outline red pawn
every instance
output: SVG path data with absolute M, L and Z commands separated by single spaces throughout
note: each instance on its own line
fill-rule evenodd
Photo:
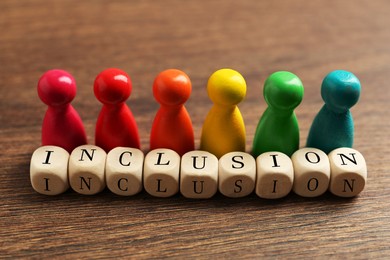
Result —
M 132 88 L 131 79 L 124 71 L 113 68 L 102 71 L 96 78 L 94 84 L 94 93 L 96 97 L 103 105 L 96 124 L 95 140 L 95 144 L 103 149 L 107 152 L 116 147 L 125 147 L 140 148 L 140 140 L 137 125 L 131 111 L 125 102 L 130 96 Z
M 177 152 L 180 156 L 186 153 L 186 152 L 194 150 L 194 133 L 192 123 L 184 104 L 190 96 L 192 87 L 189 77 L 182 71 L 174 69 L 162 71 L 156 78 L 153 85 L 153 93 L 155 98 L 161 105 L 155 117 L 151 131 L 150 144 L 150 149 L 163 148 L 171 149 Z
M 42 125 L 42 145 L 53 145 L 62 147 L 70 153 L 74 148 L 87 143 L 86 133 L 81 119 L 79 115 L 70 103 L 74 98 L 76 94 L 76 86 L 74 78 L 67 72 L 63 70 L 48 70 L 39 80 L 37 88 L 39 97 L 48 107 Z

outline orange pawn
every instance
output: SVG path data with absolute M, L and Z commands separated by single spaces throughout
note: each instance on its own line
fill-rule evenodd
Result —
M 189 151 L 194 150 L 194 133 L 192 123 L 184 104 L 188 99 L 191 93 L 192 86 L 189 77 L 182 71 L 175 69 L 170 69 L 162 72 L 157 76 L 153 84 L 153 93 L 156 100 L 160 103 L 160 107 L 155 117 L 151 131 L 150 142 L 150 149 L 165 148 L 171 149 L 182 155 Z

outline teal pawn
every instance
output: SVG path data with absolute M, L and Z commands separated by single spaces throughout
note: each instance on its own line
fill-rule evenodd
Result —
M 297 118 L 293 110 L 302 102 L 304 92 L 304 88 L 302 82 L 295 74 L 284 71 L 280 71 L 274 73 L 269 76 L 265 83 L 263 93 L 265 99 L 268 105 L 268 107 L 262 116 L 257 127 L 253 143 L 253 155 L 257 157 L 259 155 L 265 152 L 274 151 L 278 151 L 290 156 L 297 150 L 299 149 L 299 128 Z
M 328 153 L 337 148 L 344 147 L 352 147 L 354 136 L 354 125 L 352 116 L 349 109 L 358 102 L 361 90 L 360 82 L 356 76 L 350 72 L 341 70 L 337 70 L 330 73 L 324 78 L 321 89 L 321 95 L 326 105 L 324 105 L 315 118 L 310 129 L 307 141 L 307 147 L 313 147 L 321 150 L 328 154 Z

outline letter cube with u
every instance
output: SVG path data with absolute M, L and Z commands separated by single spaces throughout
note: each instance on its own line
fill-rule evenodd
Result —
M 208 152 L 204 151 L 192 151 L 187 153 L 182 156 L 181 167 L 181 171 L 180 188 L 181 194 L 187 198 L 204 198 L 202 199 L 210 198 L 217 192 L 218 188 L 218 160 L 216 156 Z

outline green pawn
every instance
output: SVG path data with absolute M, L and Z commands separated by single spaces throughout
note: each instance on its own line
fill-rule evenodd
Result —
M 281 152 L 289 156 L 299 149 L 299 128 L 297 118 L 294 112 L 294 110 L 302 101 L 304 90 L 302 82 L 295 74 L 284 71 L 272 73 L 265 82 L 263 94 L 268 107 L 262 116 L 257 127 L 253 143 L 253 155 L 256 157 L 265 152 L 276 151 Z

